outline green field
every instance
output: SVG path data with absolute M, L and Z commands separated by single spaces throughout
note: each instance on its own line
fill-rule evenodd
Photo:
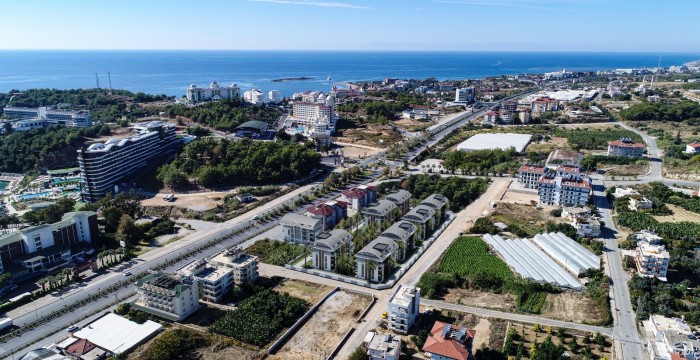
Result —
M 513 274 L 506 264 L 496 256 L 489 254 L 488 249 L 488 245 L 481 239 L 477 237 L 461 237 L 456 240 L 453 243 L 445 253 L 437 268 L 437 272 L 448 273 L 453 273 L 463 278 L 470 278 L 484 276 L 486 275 L 506 281 L 513 279 Z

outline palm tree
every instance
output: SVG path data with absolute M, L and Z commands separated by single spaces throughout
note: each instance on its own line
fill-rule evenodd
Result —
M 98 261 L 101 263 L 101 267 L 103 268 L 106 267 L 105 264 L 105 257 L 109 256 L 107 251 L 101 251 L 97 256 Z
M 307 264 L 308 256 L 312 255 L 311 254 L 311 247 L 308 245 L 304 245 L 303 248 L 304 263 L 304 267 L 307 267 Z
M 405 261 L 406 253 L 405 251 L 407 246 L 406 247 L 406 242 L 402 241 L 397 241 L 398 248 L 399 254 L 398 258 L 402 261 Z
M 346 253 L 342 253 L 337 257 L 336 267 L 335 271 L 343 275 L 353 275 L 354 269 L 354 259 L 350 255 Z
M 43 277 L 37 281 L 37 284 L 41 286 L 42 291 L 44 292 L 46 291 L 45 287 L 46 285 L 49 281 L 47 277 Z

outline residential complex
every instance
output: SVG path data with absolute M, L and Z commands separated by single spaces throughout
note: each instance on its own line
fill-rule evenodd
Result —
M 426 341 L 422 349 L 429 357 L 429 359 L 438 360 L 469 360 L 471 357 L 471 348 L 476 331 L 458 327 L 451 324 L 436 321 L 432 328 Z
M 541 204 L 565 206 L 583 206 L 588 203 L 592 188 L 589 180 L 587 176 L 564 175 L 560 175 L 555 172 L 549 172 L 542 176 L 538 181 L 538 192 Z
M 406 190 L 401 189 L 399 190 L 394 190 L 389 192 L 385 197 L 385 199 L 390 201 L 394 203 L 399 210 L 401 215 L 405 215 L 409 210 L 411 205 L 410 203 L 412 195 Z
M 608 142 L 608 146 L 607 155 L 611 156 L 642 157 L 644 153 L 646 146 L 642 143 L 634 142 L 629 138 L 622 138 L 618 140 Z
M 324 228 L 322 219 L 318 218 L 301 215 L 293 213 L 287 213 L 280 221 L 283 228 L 283 235 L 285 241 L 296 243 L 309 244 L 315 242 L 317 236 L 323 232 Z
M 198 283 L 199 299 L 213 303 L 220 302 L 223 298 L 231 289 L 235 285 L 255 282 L 258 276 L 257 257 L 243 253 L 239 248 L 225 250 L 210 259 L 202 259 L 196 260 L 179 270 L 178 273 L 191 278 Z
M 277 90 L 272 90 L 268 92 L 268 101 L 272 103 L 279 103 L 282 99 L 279 91 Z
M 349 189 L 342 192 L 340 199 L 348 203 L 350 209 L 356 212 L 360 211 L 368 205 L 374 203 L 377 199 L 377 189 L 375 186 L 365 185 L 360 185 L 360 186 Z
M 0 273 L 7 271 L 12 273 L 15 279 L 29 277 L 38 272 L 49 272 L 66 265 L 69 260 L 77 257 L 90 248 L 93 238 L 98 235 L 97 213 L 88 211 L 66 213 L 58 223 L 37 225 L 0 235 Z
M 560 109 L 560 101 L 558 100 L 552 99 L 548 97 L 541 97 L 531 102 L 531 111 L 534 113 L 542 113 L 550 111 L 556 111 Z
M 395 203 L 385 199 L 383 199 L 362 210 L 363 218 L 365 226 L 367 226 L 372 223 L 382 224 L 384 221 L 393 222 L 396 218 L 396 212 L 397 207 Z
M 427 235 L 432 232 L 437 224 L 436 212 L 433 208 L 423 204 L 419 204 L 404 215 L 403 219 L 414 224 L 415 226 L 419 228 L 419 235 L 420 239 L 425 239 Z
M 313 218 L 321 219 L 324 230 L 332 229 L 343 218 L 347 217 L 347 203 L 339 200 L 313 205 L 307 208 L 306 215 Z
M 649 320 L 643 321 L 643 325 L 646 332 L 647 341 L 646 348 L 649 354 L 650 359 L 655 360 L 696 360 L 700 359 L 700 340 L 697 339 L 691 327 L 681 318 L 668 318 L 661 315 L 650 315 Z
M 180 321 L 186 318 L 199 308 L 199 297 L 198 282 L 187 276 L 175 274 L 166 274 L 158 271 L 158 273 L 150 274 L 142 278 L 137 281 L 137 299 L 131 304 L 136 308 L 166 319 L 174 321 Z
M 342 255 L 350 255 L 352 248 L 352 235 L 347 231 L 340 229 L 335 229 L 328 233 L 323 233 L 317 236 L 312 249 L 313 268 L 320 269 L 326 271 L 332 271 L 336 268 L 338 257 Z
M 265 102 L 265 95 L 261 90 L 257 89 L 250 89 L 252 90 L 248 90 L 243 93 L 243 99 L 247 102 L 255 105 L 259 105 Z
M 233 276 L 234 285 L 239 285 L 243 283 L 251 283 L 256 281 L 258 277 L 258 257 L 245 253 L 239 248 L 230 249 L 224 250 L 209 260 L 210 264 L 218 267 L 231 269 Z
M 98 200 L 114 190 L 114 186 L 130 176 L 155 164 L 155 159 L 165 156 L 175 151 L 175 146 L 178 142 L 175 136 L 175 126 L 168 123 L 154 121 L 149 123 L 137 125 L 135 128 L 138 134 L 131 137 L 121 139 L 113 138 L 104 143 L 95 143 L 78 150 L 78 161 L 81 172 L 81 182 L 83 200 L 92 202 Z
M 13 119 L 18 119 L 10 122 L 14 131 L 27 131 L 36 128 L 43 128 L 52 125 L 59 125 L 71 127 L 88 127 L 92 125 L 91 120 L 90 111 L 86 110 L 57 110 L 55 106 L 45 107 L 30 108 L 22 107 L 4 107 L 3 112 L 4 116 Z
M 414 235 L 417 231 L 417 227 L 408 221 L 401 220 L 396 222 L 379 235 L 394 240 L 399 247 L 399 251 L 397 255 L 397 260 L 404 261 L 407 253 L 413 249 L 415 241 L 414 240 Z
M 335 97 L 333 92 L 327 95 L 317 92 L 308 92 L 300 95 L 302 101 L 295 101 L 292 110 L 292 115 L 288 117 L 285 122 L 285 126 L 291 133 L 299 133 L 313 139 L 330 137 L 334 132 L 336 123 L 335 106 Z
M 404 285 L 400 285 L 389 301 L 388 306 L 388 328 L 391 330 L 401 334 L 406 334 L 413 324 L 420 312 L 420 288 L 413 287 Z
M 393 240 L 389 238 L 380 236 L 372 241 L 358 252 L 355 254 L 356 272 L 356 277 L 376 282 L 383 282 L 386 278 L 389 267 L 389 257 L 397 257 L 399 248 L 398 244 Z
M 665 282 L 670 259 L 670 255 L 663 245 L 655 245 L 644 242 L 640 242 L 637 244 L 635 260 L 639 275 L 645 277 L 656 277 Z
M 240 97 L 240 88 L 234 83 L 227 87 L 222 87 L 215 81 L 213 81 L 208 88 L 200 88 L 193 84 L 187 89 L 187 101 L 194 103 L 198 102 L 215 101 L 237 99 Z

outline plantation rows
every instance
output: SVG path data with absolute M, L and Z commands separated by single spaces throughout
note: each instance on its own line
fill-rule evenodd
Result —
M 469 278 L 478 275 L 488 274 L 501 279 L 504 281 L 513 279 L 513 274 L 506 264 L 498 258 L 488 253 L 488 245 L 477 237 L 461 237 L 456 240 L 447 251 L 440 262 L 438 268 L 438 272 L 450 273 L 454 273 L 461 277 Z

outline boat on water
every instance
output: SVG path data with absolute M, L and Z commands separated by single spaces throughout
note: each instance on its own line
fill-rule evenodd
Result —
M 330 75 L 327 77 L 327 81 L 331 81 L 332 79 Z

